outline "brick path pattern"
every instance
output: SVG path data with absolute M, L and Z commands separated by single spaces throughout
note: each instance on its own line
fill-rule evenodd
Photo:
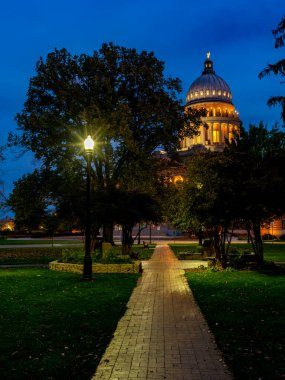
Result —
M 155 250 L 152 258 L 148 261 L 138 285 L 134 290 L 129 301 L 127 311 L 119 322 L 113 338 L 102 359 L 92 380 L 114 380 L 145 379 L 156 380 L 160 379 L 187 380 L 232 380 L 233 378 L 222 358 L 222 354 L 217 348 L 213 336 L 209 331 L 207 324 L 194 299 L 178 260 L 167 245 L 158 245 Z

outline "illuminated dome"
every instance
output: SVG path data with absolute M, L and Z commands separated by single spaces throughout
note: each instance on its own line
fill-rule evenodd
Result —
M 191 105 L 197 103 L 218 101 L 232 104 L 232 96 L 231 91 L 228 85 L 222 78 L 215 74 L 215 72 L 213 69 L 213 63 L 210 57 L 210 53 L 207 53 L 207 57 L 204 63 L 204 70 L 201 76 L 196 79 L 191 85 L 188 91 L 186 99 L 186 105 Z

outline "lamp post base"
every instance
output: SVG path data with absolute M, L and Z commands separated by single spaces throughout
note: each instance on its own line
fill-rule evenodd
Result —
M 87 282 L 87 281 L 91 282 L 92 280 L 92 282 L 96 280 L 92 277 L 92 274 L 90 278 L 90 276 L 84 276 L 79 280 L 82 282 Z
M 92 273 L 92 260 L 90 255 L 88 253 L 87 255 L 85 254 L 84 260 L 83 271 L 83 275 L 81 281 L 91 281 L 93 280 Z

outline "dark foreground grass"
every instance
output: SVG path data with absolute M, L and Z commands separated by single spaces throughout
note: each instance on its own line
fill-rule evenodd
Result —
M 103 353 L 114 332 L 116 325 L 126 308 L 126 303 L 138 279 L 138 275 L 110 274 L 96 274 L 94 282 L 80 282 L 80 275 L 69 273 L 48 271 L 47 269 L 1 269 L 0 274 L 0 324 L 1 328 L 0 341 L 0 379 L 89 379 L 94 372 Z
M 285 377 L 285 276 L 269 273 L 247 272 L 205 272 L 198 273 L 187 273 L 187 279 L 196 299 L 212 330 L 219 346 L 222 350 L 229 365 L 232 369 L 236 379 L 246 380 L 277 380 Z

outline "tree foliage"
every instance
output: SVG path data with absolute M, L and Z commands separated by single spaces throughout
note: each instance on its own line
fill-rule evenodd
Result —
M 260 79 L 271 74 L 276 75 L 280 75 L 283 79 L 285 76 L 285 59 L 281 59 L 281 60 L 273 64 L 268 64 L 266 68 L 258 75 Z M 271 31 L 275 39 L 275 48 L 279 48 L 284 47 L 285 35 L 285 15 L 283 17 L 275 30 Z M 269 99 L 267 104 L 271 107 L 277 105 L 281 106 L 281 119 L 285 122 L 285 96 L 273 96 L 269 98 Z M 280 83 L 284 83 L 283 81 Z
M 72 220 L 84 221 L 82 206 L 84 199 L 85 162 L 83 148 L 83 139 L 90 134 L 96 142 L 92 161 L 92 191 L 95 199 L 92 211 L 94 226 L 104 222 L 109 214 L 115 210 L 114 198 L 110 197 L 108 205 L 103 211 L 98 203 L 102 192 L 106 194 L 116 194 L 116 189 L 130 193 L 154 194 L 156 183 L 156 160 L 152 153 L 157 149 L 176 150 L 182 135 L 193 136 L 197 131 L 203 112 L 190 109 L 185 113 L 184 107 L 178 97 L 181 90 L 180 79 L 164 77 L 164 63 L 158 60 L 152 53 L 116 46 L 111 43 L 102 45 L 101 49 L 91 55 L 72 55 L 65 49 L 56 49 L 47 55 L 46 59 L 41 58 L 36 66 L 36 75 L 31 79 L 24 108 L 16 117 L 19 133 L 9 135 L 9 145 L 16 145 L 33 152 L 36 158 L 41 160 L 46 181 L 53 186 L 50 192 L 59 210 L 59 214 L 67 216 Z M 115 214 L 109 218 L 111 224 L 116 221 Z M 132 207 L 138 207 L 138 201 Z
M 15 214 L 15 225 L 18 230 L 26 230 L 30 232 L 34 229 L 38 229 L 40 224 L 43 220 L 46 212 L 47 204 L 47 200 L 43 190 L 41 173 L 37 169 L 34 173 L 25 175 L 14 183 L 14 188 L 7 202 L 8 205 Z
M 231 235 L 236 223 L 243 224 L 247 229 L 258 263 L 263 262 L 263 247 L 260 232 L 261 224 L 281 215 L 285 212 L 285 203 L 283 194 L 285 186 L 285 174 L 284 170 L 285 158 L 285 134 L 275 126 L 270 131 L 262 123 L 258 126 L 250 125 L 247 132 L 244 128 L 233 142 L 228 142 L 225 151 L 221 153 L 210 152 L 202 153 L 197 153 L 189 158 L 188 169 L 188 180 L 171 190 L 174 200 L 170 207 L 169 217 L 171 221 L 191 228 L 195 224 L 197 232 L 202 226 L 210 234 L 217 259 L 223 266 L 227 265 Z
M 284 169 L 285 159 L 285 134 L 276 125 L 270 130 L 260 122 L 259 126 L 250 125 L 248 131 L 242 130 L 240 136 L 227 147 L 225 154 L 231 157 L 236 164 L 236 185 L 239 189 L 238 200 L 239 205 L 237 217 L 245 221 L 255 254 L 259 262 L 263 262 L 263 248 L 260 233 L 261 224 L 276 217 L 280 217 L 285 212 L 285 204 L 283 195 L 285 183 Z

